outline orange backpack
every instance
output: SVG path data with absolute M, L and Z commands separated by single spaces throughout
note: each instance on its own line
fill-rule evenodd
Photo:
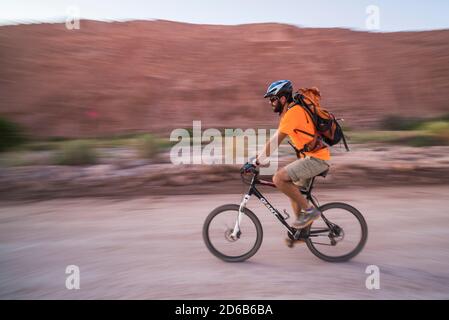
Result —
M 311 118 L 316 128 L 315 135 L 298 129 L 295 129 L 314 138 L 311 142 L 307 143 L 300 151 L 295 148 L 298 154 L 305 152 L 312 152 L 320 149 L 326 147 L 325 143 L 330 146 L 333 146 L 343 140 L 346 150 L 349 151 L 349 149 L 341 127 L 333 114 L 321 107 L 321 95 L 319 89 L 315 87 L 310 88 L 302 88 L 293 94 L 294 102 L 305 110 Z

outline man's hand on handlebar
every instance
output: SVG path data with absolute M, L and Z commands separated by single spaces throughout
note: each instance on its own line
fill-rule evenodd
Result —
M 244 166 L 240 169 L 240 173 L 242 174 L 253 173 L 255 174 L 258 173 L 258 163 L 254 158 L 251 162 L 251 160 L 243 165 Z

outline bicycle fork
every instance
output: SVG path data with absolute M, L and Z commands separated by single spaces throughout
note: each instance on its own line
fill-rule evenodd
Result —
M 240 204 L 239 208 L 238 217 L 236 220 L 235 225 L 233 231 L 230 236 L 231 238 L 235 240 L 239 238 L 240 232 L 240 225 L 243 214 L 244 214 L 243 211 L 245 207 L 251 196 L 249 194 L 245 194 Z

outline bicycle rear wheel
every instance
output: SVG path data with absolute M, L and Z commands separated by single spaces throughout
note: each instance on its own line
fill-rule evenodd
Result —
M 347 261 L 356 256 L 363 248 L 366 243 L 368 235 L 368 228 L 365 219 L 359 211 L 350 205 L 342 203 L 328 203 L 319 208 L 322 213 L 322 217 L 318 220 L 314 221 L 310 228 L 310 234 L 306 241 L 307 246 L 313 254 L 324 261 L 333 262 L 342 262 Z
M 262 227 L 259 220 L 254 213 L 246 208 L 243 211 L 244 214 L 240 224 L 240 232 L 237 239 L 232 239 L 230 236 L 233 230 L 239 214 L 239 205 L 233 204 L 227 204 L 219 207 L 213 210 L 206 219 L 203 226 L 203 239 L 207 247 L 212 254 L 222 260 L 228 262 L 242 262 L 253 256 L 257 252 L 261 245 L 263 237 Z

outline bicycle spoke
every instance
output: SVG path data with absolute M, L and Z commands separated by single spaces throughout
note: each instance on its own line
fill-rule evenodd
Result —
M 214 254 L 219 254 L 222 259 L 238 260 L 245 255 L 251 252 L 256 245 L 260 246 L 260 240 L 258 240 L 258 232 L 254 220 L 246 216 L 245 218 L 241 220 L 240 229 L 236 237 L 231 237 L 231 234 L 234 230 L 238 215 L 237 207 L 232 207 L 234 208 L 221 211 L 219 215 L 215 215 L 208 225 L 207 236 L 207 240 L 210 244 Z M 243 229 L 246 232 L 242 232 Z M 223 228 L 225 228 L 224 233 Z
M 363 247 L 366 241 L 367 234 L 366 225 L 362 215 L 354 208 L 348 205 L 341 203 L 331 203 L 321 207 L 323 212 L 322 217 L 314 222 L 314 227 L 310 231 L 308 244 L 309 248 L 315 255 L 324 260 L 333 262 L 340 261 L 346 261 L 356 255 Z

